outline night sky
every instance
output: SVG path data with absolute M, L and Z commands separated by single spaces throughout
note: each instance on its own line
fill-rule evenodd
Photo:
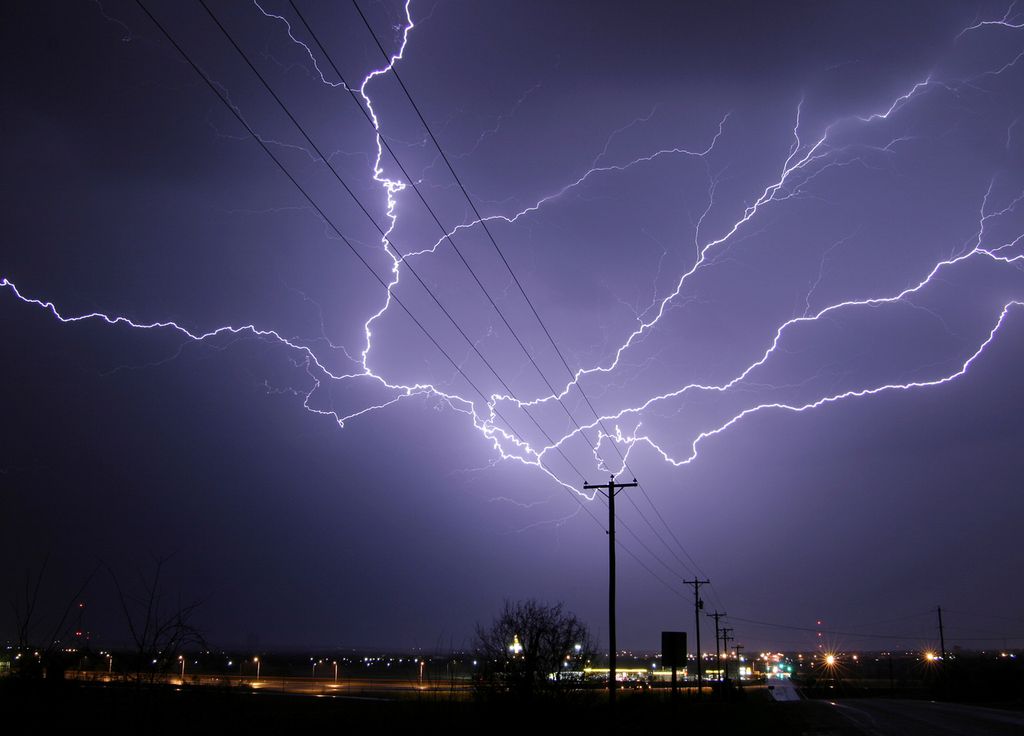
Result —
M 1024 387 L 1024 8 L 975 2 L 548 2 L 360 1 L 364 12 L 458 177 L 454 178 L 352 3 L 308 0 L 288 1 L 209 2 L 228 39 L 201 4 L 152 0 L 146 6 L 313 201 L 308 200 L 135 2 L 16 2 L 2 12 L 4 233 L 0 249 L 1 439 L 0 444 L 0 589 L 11 602 L 47 558 L 40 610 L 50 622 L 91 572 L 84 625 L 102 647 L 127 640 L 109 570 L 129 587 L 165 556 L 167 599 L 202 600 L 196 621 L 216 646 L 462 648 L 507 598 L 563 601 L 607 641 L 607 506 L 579 490 L 614 473 L 642 484 L 618 496 L 620 646 L 656 649 L 662 629 L 693 629 L 693 595 L 682 580 L 707 576 L 706 611 L 725 610 L 746 647 L 813 648 L 819 619 L 832 647 L 881 649 L 936 645 L 935 606 L 944 607 L 948 647 L 987 648 L 1024 643 Z M 309 136 L 306 140 L 232 44 L 234 40 Z M 338 77 L 338 70 L 370 112 L 408 179 Z M 7 600 L 0 636 L 15 635 Z

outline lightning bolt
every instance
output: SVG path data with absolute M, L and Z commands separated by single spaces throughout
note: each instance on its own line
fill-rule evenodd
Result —
M 1009 7 L 1002 18 L 979 21 L 965 28 L 957 34 L 955 41 L 971 32 L 988 27 L 1000 27 L 1013 30 L 1024 28 L 1024 22 L 1016 22 L 1022 15 L 1013 13 L 1017 2 L 1013 2 Z
M 628 129 L 649 122 L 655 110 L 612 132 L 589 166 L 560 187 L 515 211 L 462 222 L 425 247 L 400 256 L 389 240 L 399 221 L 399 208 L 409 183 L 386 173 L 382 125 L 370 89 L 404 59 L 414 27 L 410 0 L 405 0 L 398 47 L 385 66 L 370 70 L 353 90 L 325 75 L 315 52 L 298 35 L 286 17 L 269 12 L 256 0 L 253 6 L 268 19 L 284 26 L 289 41 L 303 49 L 321 83 L 331 90 L 354 91 L 364 103 L 373 127 L 376 153 L 369 174 L 384 194 L 386 225 L 379 244 L 390 260 L 390 273 L 381 303 L 363 322 L 361 350 L 351 357 L 357 369 L 347 372 L 333 370 L 316 349 L 316 341 L 302 340 L 251 324 L 226 325 L 207 330 L 189 328 L 172 321 L 143 321 L 99 311 L 67 316 L 53 302 L 27 295 L 10 278 L 0 276 L 0 287 L 22 303 L 42 310 L 68 326 L 89 320 L 136 330 L 168 330 L 196 343 L 245 334 L 278 345 L 294 354 L 310 379 L 310 388 L 294 391 L 308 412 L 330 418 L 343 428 L 369 413 L 381 411 L 413 397 L 427 397 L 465 415 L 499 459 L 535 468 L 557 485 L 593 501 L 548 461 L 573 438 L 582 437 L 590 446 L 594 468 L 622 473 L 635 447 L 647 446 L 671 466 L 680 467 L 695 461 L 702 443 L 727 431 L 745 418 L 764 411 L 807 412 L 846 400 L 938 387 L 959 379 L 979 360 L 1015 311 L 1024 306 L 1022 299 L 1005 300 L 986 336 L 955 369 L 925 380 L 880 383 L 831 392 L 803 402 L 770 401 L 755 403 L 696 433 L 686 453 L 678 457 L 642 429 L 641 415 L 650 408 L 690 394 L 725 394 L 750 389 L 749 379 L 779 353 L 788 335 L 846 312 L 904 303 L 939 280 L 941 274 L 969 261 L 981 261 L 1021 271 L 1024 254 L 1015 254 L 1024 233 L 994 244 L 986 231 L 992 223 L 1014 214 L 1024 198 L 1023 192 L 1000 209 L 989 209 L 996 179 L 991 181 L 982 201 L 976 236 L 955 254 L 931 264 L 911 285 L 888 295 L 846 299 L 812 310 L 811 301 L 823 278 L 826 256 L 853 236 L 835 242 L 822 257 L 816 280 L 809 287 L 802 313 L 779 324 L 764 348 L 741 370 L 724 382 L 690 382 L 596 417 L 543 444 L 528 441 L 514 431 L 500 416 L 502 406 L 522 410 L 565 401 L 591 377 L 616 374 L 631 366 L 626 357 L 658 327 L 670 309 L 688 304 L 687 286 L 703 272 L 720 261 L 725 248 L 746 236 L 766 210 L 803 195 L 822 174 L 856 164 L 867 165 L 867 154 L 890 155 L 911 136 L 894 137 L 886 145 L 842 144 L 840 134 L 851 126 L 871 127 L 893 119 L 934 90 L 956 93 L 957 85 L 926 76 L 876 111 L 847 116 L 807 139 L 803 132 L 804 99 L 797 103 L 789 148 L 771 181 L 755 190 L 753 198 L 714 238 L 702 238 L 708 216 L 715 210 L 718 179 L 710 173 L 709 161 L 727 139 L 731 113 L 725 113 L 699 146 L 666 146 L 621 163 L 608 163 L 611 139 Z M 672 289 L 636 315 L 636 326 L 621 338 L 606 359 L 575 370 L 558 391 L 521 398 L 505 393 L 491 393 L 482 403 L 431 383 L 405 383 L 389 378 L 387 368 L 374 366 L 374 335 L 380 321 L 392 308 L 406 262 L 435 254 L 445 239 L 492 221 L 515 225 L 558 203 L 596 179 L 620 175 L 668 157 L 698 161 L 708 173 L 708 202 L 694 226 L 692 264 L 678 275 Z M 366 382 L 387 391 L 387 399 L 344 412 L 317 404 L 316 393 L 327 382 Z M 1021 29 L 1012 5 L 1001 19 L 979 21 L 961 31 L 955 39 L 988 26 Z M 610 445 L 623 448 L 619 463 L 610 466 L 602 450 Z M 999 77 L 1024 57 L 1024 51 L 1012 60 L 983 74 Z M 632 430 L 624 431 L 619 423 L 632 416 Z M 536 86 L 515 103 L 517 110 Z

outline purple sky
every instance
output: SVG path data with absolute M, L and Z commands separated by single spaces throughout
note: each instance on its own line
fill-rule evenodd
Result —
M 463 647 L 508 597 L 563 601 L 606 639 L 607 507 L 579 490 L 616 472 L 642 483 L 619 496 L 619 643 L 653 649 L 663 629 L 693 629 L 693 597 L 681 580 L 709 576 L 705 610 L 725 610 L 747 648 L 811 648 L 818 619 L 837 648 L 933 645 L 935 605 L 945 608 L 948 646 L 997 647 L 1024 642 L 1021 523 L 1024 513 L 1024 389 L 1024 9 L 989 3 L 689 3 L 411 2 L 362 2 L 362 8 L 447 157 L 457 183 L 351 3 L 297 2 L 330 60 L 288 2 L 211 2 L 211 10 L 313 141 L 305 139 L 201 5 L 153 1 L 146 6 L 312 199 L 312 205 L 134 2 L 26 3 L 8 10 L 3 33 L 5 236 L 0 257 L 4 440 L 0 445 L 2 588 L 9 591 L 50 554 L 43 594 L 52 612 L 101 559 L 125 579 L 172 552 L 168 590 L 203 602 L 201 623 L 216 644 Z M 125 638 L 105 571 L 89 585 L 87 625 L 102 643 Z M 332 62 L 364 103 L 430 212 L 339 79 Z

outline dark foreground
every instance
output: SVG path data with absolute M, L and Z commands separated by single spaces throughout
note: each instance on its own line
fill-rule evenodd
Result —
M 872 699 L 834 701 L 834 706 L 840 714 L 848 718 L 864 733 L 870 736 L 1016 736 L 1024 733 L 1024 716 L 1022 712 L 951 703 L 927 701 Z
M 774 703 L 763 694 L 753 694 L 731 702 L 672 698 L 661 692 L 623 693 L 614 724 L 610 722 L 606 702 L 598 693 L 558 702 L 526 704 L 499 699 L 487 702 L 430 695 L 389 699 L 302 696 L 231 689 L 121 686 L 70 682 L 48 683 L 11 680 L 0 681 L 0 709 L 5 723 L 26 722 L 30 732 L 39 733 L 101 728 L 104 733 L 160 734 L 225 733 L 263 734 L 300 733 L 302 728 L 367 729 L 376 734 L 408 729 L 412 732 L 481 733 L 508 726 L 528 734 L 605 732 L 647 734 L 668 725 L 714 733 L 786 734 L 858 734 L 848 721 L 826 702 Z
M 299 733 L 303 729 L 367 730 L 372 733 L 443 731 L 447 734 L 477 733 L 510 727 L 530 736 L 549 733 L 613 733 L 649 735 L 655 729 L 671 728 L 704 733 L 755 733 L 759 736 L 914 736 L 921 734 L 981 736 L 1024 733 L 1024 712 L 1012 709 L 995 709 L 926 701 L 874 698 L 773 702 L 764 689 L 734 695 L 732 699 L 681 697 L 674 699 L 665 691 L 622 692 L 614 720 L 610 719 L 605 693 L 589 693 L 555 701 L 526 703 L 500 698 L 486 701 L 445 693 L 417 693 L 386 698 L 362 696 L 298 695 L 237 687 L 227 688 L 8 679 L 0 680 L 0 711 L 4 724 L 25 723 L 32 734 L 102 729 L 106 734 Z

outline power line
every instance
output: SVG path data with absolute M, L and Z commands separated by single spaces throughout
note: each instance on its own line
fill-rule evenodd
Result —
M 326 164 L 333 175 L 381 235 L 396 252 L 409 270 L 484 364 L 498 380 L 504 389 L 514 398 L 514 392 L 493 366 L 484 356 L 476 344 L 466 333 L 448 310 L 405 258 L 388 234 L 383 230 L 308 134 L 299 122 L 245 53 L 226 28 L 210 9 L 205 0 L 200 0 L 201 5 L 229 42 L 235 49 L 307 142 Z M 550 445 L 556 444 L 533 415 L 526 407 L 521 407 Z M 585 479 L 584 475 L 558 446 L 555 450 L 577 474 L 580 479 Z
M 443 240 L 448 242 L 485 296 L 550 392 L 578 432 L 581 440 L 591 449 L 584 431 L 564 402 L 518 334 L 451 237 L 452 232 L 442 224 L 436 213 L 427 201 L 416 182 L 415 178 L 411 176 L 380 130 L 377 124 L 344 76 L 309 22 L 298 7 L 295 0 L 289 0 L 290 5 L 316 46 L 377 136 L 380 142 L 390 155 L 441 232 Z M 693 573 L 691 567 L 684 562 L 664 539 L 632 498 L 626 497 L 652 532 L 687 572 Z M 624 527 L 648 553 L 673 574 L 676 574 L 663 561 L 648 548 L 633 531 L 623 523 Z M 670 529 L 644 488 L 639 489 L 674 539 L 674 534 Z M 624 457 L 613 443 L 613 447 L 624 462 Z M 689 557 L 682 545 L 675 539 L 680 548 Z M 608 433 L 602 422 L 602 430 Z M 427 126 L 421 115 L 420 120 Z M 698 567 L 691 557 L 694 567 Z M 412 100 L 406 89 L 407 96 Z M 391 67 L 392 72 L 398 73 Z M 385 52 L 385 57 L 390 61 Z M 600 419 L 595 410 L 595 415 Z
M 947 608 L 945 612 L 963 616 L 970 616 L 987 618 L 999 620 L 1003 620 L 1019 624 L 1024 624 L 1024 618 L 1003 616 L 984 612 L 970 612 L 951 609 Z
M 677 571 L 673 570 L 663 559 L 654 553 L 635 531 L 625 523 L 621 517 L 617 516 L 616 519 L 626 532 L 657 562 L 673 577 L 678 575 Z
M 540 315 L 511 266 L 462 182 L 401 77 L 359 5 L 357 0 L 352 0 L 353 5 L 388 65 L 427 133 L 488 238 L 559 358 L 575 384 L 584 400 L 597 419 L 604 435 L 610 437 L 601 417 L 584 390 Z M 700 568 L 681 544 L 654 505 L 646 491 L 641 487 L 641 491 L 677 544 L 699 572 Z M 645 520 L 662 543 L 672 552 L 668 544 L 654 528 L 634 502 L 634 507 Z M 632 474 L 624 456 L 613 441 L 612 445 L 622 461 L 624 469 Z M 583 430 L 576 425 L 582 435 Z
M 862 624 L 865 627 L 871 627 L 891 623 L 895 623 L 917 618 L 931 617 L 935 611 L 929 610 L 925 611 L 898 617 L 881 620 Z
M 168 31 L 145 6 L 141 0 L 136 0 L 138 5 L 174 47 L 243 126 L 250 135 L 289 180 L 369 272 L 379 282 L 414 323 L 482 399 L 487 402 L 487 397 L 420 321 L 370 265 L 301 184 L 295 178 L 256 133 L 240 113 L 175 40 Z M 494 414 L 504 422 L 515 437 L 522 441 L 522 436 L 513 425 L 497 408 L 492 407 Z M 601 524 L 572 491 L 566 489 L 599 525 Z
M 300 193 L 321 218 L 341 240 L 369 272 L 385 289 L 413 322 L 472 388 L 486 403 L 487 397 L 432 335 L 358 251 L 300 183 L 294 177 L 263 141 L 234 106 L 193 60 L 170 33 L 148 9 L 141 0 L 135 0 L 139 7 L 167 39 L 170 43 L 239 122 L 264 152 Z M 565 489 L 570 495 L 599 527 L 603 528 L 601 523 L 589 508 L 571 490 Z M 656 579 L 672 589 L 667 583 L 654 573 L 631 551 L 619 541 L 620 546 Z M 521 436 L 510 422 L 495 407 L 494 412 L 509 428 L 512 433 L 521 440 Z
M 814 633 L 820 631 L 827 634 L 841 636 L 881 639 L 901 640 L 926 638 L 931 640 L 931 635 L 921 634 L 881 634 L 821 629 L 809 627 L 761 621 L 734 616 L 730 616 L 731 619 L 754 625 Z M 955 637 L 960 641 L 991 641 L 1014 640 L 1024 640 L 1024 636 L 1006 636 L 1004 637 Z
M 427 201 L 413 177 L 409 173 L 382 133 L 377 125 L 339 69 L 312 27 L 293 0 L 289 0 L 290 5 L 303 24 L 315 44 L 376 134 L 382 145 L 386 149 L 425 208 L 441 232 L 442 239 L 448 242 L 483 293 L 514 339 L 547 387 L 581 435 L 582 439 L 586 441 L 583 431 L 541 369 L 533 356 L 470 264 L 453 240 L 451 231 L 443 225 L 435 211 Z
M 484 294 L 541 378 L 579 433 L 582 441 L 591 449 L 582 428 L 557 393 L 502 311 L 458 248 L 434 211 L 426 200 L 419 188 L 378 128 L 374 120 L 359 99 L 338 68 L 311 26 L 294 2 L 290 0 L 290 4 L 344 87 L 376 134 L 378 139 L 394 160 L 442 233 L 442 239 L 447 240 Z M 305 130 L 255 67 L 250 60 L 205 3 L 203 7 L 261 82 L 320 158 L 381 235 L 402 259 L 410 271 L 452 323 L 485 365 L 495 376 L 513 399 L 517 401 L 514 393 L 476 346 L 468 337 L 452 316 L 401 253 L 393 241 L 381 228 L 340 176 L 328 159 L 312 140 Z M 684 568 L 690 569 L 675 553 L 635 502 L 630 498 L 630 502 L 655 535 Z M 655 559 L 673 574 L 675 574 L 630 528 L 623 524 L 627 532 Z M 521 407 L 550 445 L 556 445 L 530 411 L 525 407 Z M 559 446 L 555 450 L 582 480 L 583 474 L 565 454 Z M 659 512 L 642 487 L 641 490 L 657 514 Z M 662 523 L 671 534 L 671 530 L 659 513 Z M 614 444 L 613 446 L 621 459 L 622 455 Z M 607 435 L 607 430 L 602 426 Z
M 169 33 L 139 0 L 138 4 L 176 49 L 239 121 L 250 135 L 299 191 L 321 217 L 407 314 L 482 399 L 487 402 L 488 398 L 410 310 L 368 263 L 306 190 L 298 182 L 242 116 Z M 404 261 L 403 256 L 358 199 L 284 104 L 205 3 L 203 7 L 310 145 L 327 165 L 331 172 L 375 227 Z M 411 266 L 410 270 L 438 306 L 504 387 L 509 394 L 515 396 L 510 388 L 465 333 Z M 644 564 L 620 540 L 619 545 L 653 577 L 671 590 L 677 592 Z M 515 437 L 522 442 L 522 435 L 497 408 L 492 408 L 493 413 L 504 422 Z M 554 444 L 550 437 L 532 414 L 524 406 L 524 411 L 550 444 Z M 566 489 L 599 527 L 600 522 L 575 494 Z M 558 452 L 582 480 L 583 474 L 558 447 Z M 628 530 L 653 558 L 664 564 L 632 531 Z

